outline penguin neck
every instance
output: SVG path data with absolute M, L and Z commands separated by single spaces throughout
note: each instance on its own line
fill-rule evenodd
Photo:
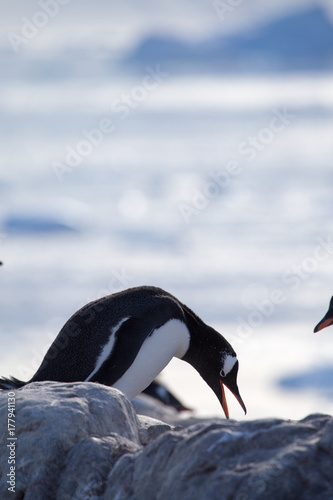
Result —
M 210 387 L 215 386 L 215 374 L 220 372 L 220 367 L 222 352 L 226 349 L 229 344 L 225 340 L 218 332 L 211 327 L 207 325 L 192 311 L 187 306 L 184 310 L 185 312 L 186 320 L 190 333 L 190 345 L 188 350 L 182 359 L 192 365 Z

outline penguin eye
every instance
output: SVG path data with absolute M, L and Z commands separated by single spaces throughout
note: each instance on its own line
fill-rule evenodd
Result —
M 220 373 L 221 377 L 225 377 L 226 375 L 224 369 L 221 369 Z

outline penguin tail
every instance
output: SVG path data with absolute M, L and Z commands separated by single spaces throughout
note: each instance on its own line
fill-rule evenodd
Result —
M 0 377 L 0 390 L 6 390 L 17 389 L 26 385 L 26 382 L 24 382 L 14 377 L 7 377 L 9 378 L 4 377 Z

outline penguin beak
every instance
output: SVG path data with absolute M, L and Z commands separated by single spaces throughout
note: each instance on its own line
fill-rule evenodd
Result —
M 317 332 L 333 324 L 333 318 L 331 317 L 327 317 L 327 315 L 325 315 L 325 317 L 318 323 L 314 329 L 314 332 Z
M 328 311 L 321 321 L 318 323 L 314 329 L 314 332 L 317 332 L 333 324 L 333 295 L 330 301 L 330 302 Z
M 229 389 L 236 398 L 246 415 L 247 411 L 245 405 L 240 395 L 237 383 L 238 361 L 229 374 L 220 381 L 221 391 L 221 404 L 224 412 L 227 419 L 229 419 L 229 412 L 226 398 L 225 394 L 224 385 Z
M 220 379 L 220 383 L 222 394 L 221 404 L 225 414 L 226 418 L 229 419 L 229 411 L 225 394 L 224 385 L 222 381 Z M 226 385 L 232 393 L 234 395 L 246 414 L 247 412 L 245 405 L 239 393 L 238 389 L 237 387 L 237 392 L 232 391 L 227 385 Z

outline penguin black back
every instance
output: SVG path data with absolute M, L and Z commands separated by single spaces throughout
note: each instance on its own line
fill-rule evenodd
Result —
M 181 318 L 182 313 L 176 302 L 170 300 L 163 290 L 151 287 L 138 287 L 116 293 L 94 301 L 84 306 L 73 315 L 65 324 L 48 350 L 40 367 L 30 382 L 46 380 L 53 380 L 65 382 L 82 381 L 86 380 L 96 367 L 96 360 L 101 352 L 101 348 L 109 343 L 111 330 L 119 325 L 116 334 L 116 340 L 112 353 L 118 355 L 112 364 L 112 370 L 108 370 L 104 364 L 91 380 L 108 385 L 112 385 L 124 373 L 144 342 L 154 329 L 164 324 L 170 316 Z

